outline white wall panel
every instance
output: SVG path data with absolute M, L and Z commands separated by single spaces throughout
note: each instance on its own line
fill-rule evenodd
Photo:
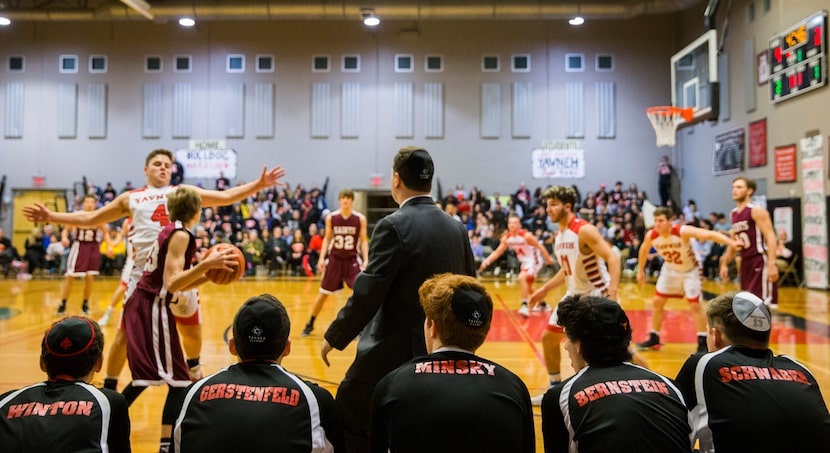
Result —
M 341 85 L 341 138 L 358 138 L 360 135 L 360 83 L 348 82 Z
M 192 134 L 192 83 L 175 83 L 173 86 L 173 116 L 172 134 L 174 138 L 189 138 Z
M 597 133 L 597 138 L 616 138 L 616 123 L 615 86 L 614 82 L 597 82 L 595 87 L 596 89 Z
M 104 83 L 89 83 L 87 86 L 87 106 L 88 112 L 87 116 L 88 120 L 88 134 L 89 138 L 106 138 L 107 134 L 107 85 Z
M 274 83 L 256 83 L 254 86 L 253 111 L 252 126 L 253 124 L 254 135 L 258 138 L 270 138 L 274 137 Z
M 425 83 L 424 101 L 425 115 L 425 134 L 426 138 L 444 138 L 444 110 L 443 83 Z
M 231 138 L 240 138 L 244 137 L 244 133 L 245 87 L 245 83 L 228 83 L 226 86 L 226 102 L 225 106 L 226 124 L 226 137 Z
M 331 87 L 330 83 L 312 83 L 311 114 L 311 138 L 328 138 L 330 134 L 330 106 L 331 102 L 330 95 Z
M 57 119 L 57 134 L 59 138 L 77 138 L 77 132 L 78 93 L 78 85 L 75 83 L 59 83 L 57 89 L 56 107 Z
M 533 116 L 532 89 L 532 84 L 529 82 L 515 82 L 512 87 L 513 91 L 512 106 L 512 134 L 513 138 L 530 138 L 532 134 Z
M 163 86 L 159 83 L 145 83 L 143 93 L 143 103 L 144 107 L 143 112 L 142 137 L 147 138 L 160 138 L 162 133 L 162 128 L 163 112 L 162 108 L 163 94 Z
M 414 87 L 412 82 L 399 82 L 394 84 L 395 102 L 395 138 L 412 138 L 414 135 L 414 106 L 413 99 Z
M 501 137 L 501 86 L 497 83 L 483 83 L 481 90 L 481 137 L 493 139 Z
M 584 117 L 584 84 L 581 82 L 568 82 L 566 85 L 567 124 L 567 138 L 585 138 Z
M 24 120 L 25 86 L 24 82 L 6 82 L 5 99 L 4 126 L 4 138 L 23 138 Z

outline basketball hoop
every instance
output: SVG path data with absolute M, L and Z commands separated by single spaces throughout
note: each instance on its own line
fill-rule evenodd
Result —
M 681 108 L 669 106 L 659 106 L 646 108 L 646 113 L 652 124 L 656 133 L 656 142 L 657 146 L 675 146 L 676 130 L 678 125 L 683 122 L 688 122 L 692 120 L 693 116 L 693 108 Z

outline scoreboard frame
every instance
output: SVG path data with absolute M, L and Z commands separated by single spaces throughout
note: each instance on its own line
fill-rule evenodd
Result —
M 827 63 L 828 57 L 827 32 L 828 14 L 826 10 L 821 10 L 798 22 L 770 39 L 768 47 L 768 58 L 770 70 L 769 80 L 770 102 L 774 104 L 827 85 Z

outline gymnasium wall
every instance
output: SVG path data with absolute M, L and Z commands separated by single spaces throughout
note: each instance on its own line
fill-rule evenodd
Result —
M 239 180 L 251 180 L 264 164 L 285 166 L 289 183 L 319 183 L 331 176 L 329 202 L 341 187 L 368 188 L 372 173 L 382 174 L 386 186 L 393 153 L 401 146 L 418 143 L 431 151 L 437 162 L 437 175 L 445 191 L 456 184 L 477 185 L 487 192 L 513 192 L 523 180 L 532 188 L 552 183 L 577 184 L 583 191 L 596 189 L 600 182 L 634 182 L 657 199 L 656 162 L 671 149 L 655 147 L 654 131 L 642 111 L 648 106 L 669 104 L 669 57 L 701 34 L 704 3 L 697 7 L 674 15 L 644 16 L 619 21 L 588 21 L 578 29 L 560 21 L 386 23 L 369 33 L 359 22 L 201 22 L 195 29 L 145 22 L 17 23 L 0 31 L 0 171 L 9 176 L 9 187 L 28 187 L 34 174 L 43 173 L 48 187 L 69 187 L 84 175 L 100 186 L 111 180 L 119 188 L 126 179 L 140 185 L 145 155 L 152 148 L 186 149 L 189 139 L 223 139 L 239 153 Z M 822 7 L 819 0 L 771 0 L 771 11 L 763 12 L 763 0 L 756 0 L 756 19 L 747 21 L 748 0 L 737 0 L 728 11 L 723 1 L 718 16 L 719 29 L 728 13 L 730 26 L 725 46 L 729 61 L 730 119 L 702 124 L 680 131 L 677 150 L 683 200 L 694 197 L 702 211 L 727 211 L 733 204 L 728 193 L 732 176 L 712 177 L 712 140 L 717 133 L 767 117 L 769 164 L 745 171 L 749 177 L 766 178 L 769 197 L 783 197 L 801 186 L 773 184 L 772 147 L 794 142 L 811 128 L 827 133 L 827 116 L 819 109 L 830 101 L 827 87 L 774 106 L 765 99 L 766 86 L 756 87 L 756 108 L 744 109 L 744 41 L 752 37 L 757 54 L 771 35 Z M 533 180 L 529 152 L 546 139 L 566 139 L 574 113 L 565 101 L 568 83 L 582 83 L 582 97 L 586 175 L 585 179 Z M 255 87 L 273 83 L 273 135 L 258 138 L 254 130 Z M 161 84 L 162 98 L 159 138 L 143 137 L 145 84 Z M 89 84 L 106 84 L 106 136 L 91 139 Z M 597 83 L 613 85 L 613 138 L 598 138 Z M 500 94 L 495 113 L 496 137 L 482 137 L 482 84 L 497 84 Z M 328 84 L 330 94 L 320 97 L 328 109 L 326 137 L 312 137 L 312 85 Z M 24 87 L 21 137 L 7 137 L 10 84 Z M 229 92 L 242 84 L 244 88 L 243 130 L 228 134 Z M 401 83 L 412 83 L 411 136 L 401 136 L 401 112 L 394 88 Z M 67 128 L 63 101 L 67 84 L 77 86 L 76 136 L 59 138 L 58 131 Z M 188 85 L 190 92 L 187 118 L 174 118 L 174 88 Z M 60 54 L 78 54 L 80 67 L 78 74 L 59 74 L 58 61 Z M 246 72 L 230 74 L 224 70 L 228 53 L 246 55 Z M 91 75 L 86 67 L 91 54 L 108 56 L 108 73 Z M 585 72 L 565 72 L 565 53 L 584 53 Z M 274 55 L 274 73 L 255 73 L 252 63 L 258 54 Z M 394 54 L 413 54 L 414 72 L 395 73 Z M 341 57 L 347 54 L 360 55 L 361 69 L 357 74 L 340 71 Z M 529 54 L 530 72 L 511 72 L 510 63 L 513 54 Z M 192 55 L 192 73 L 176 73 L 171 69 L 176 55 Z M 311 71 L 312 55 L 328 55 L 333 69 L 325 73 Z M 500 72 L 482 72 L 481 61 L 484 54 L 500 56 Z M 597 54 L 612 55 L 615 70 L 599 73 L 594 67 Z M 424 72 L 425 55 L 441 55 L 444 72 Z M 149 55 L 160 55 L 164 65 L 160 73 L 145 73 L 144 60 Z M 9 56 L 25 56 L 24 72 L 8 72 Z M 428 101 L 427 87 L 441 86 L 441 95 Z M 187 130 L 187 137 L 173 137 L 173 122 Z M 360 96 L 343 101 L 344 84 Z M 516 87 L 530 96 L 514 100 Z M 436 137 L 436 98 L 441 110 Z

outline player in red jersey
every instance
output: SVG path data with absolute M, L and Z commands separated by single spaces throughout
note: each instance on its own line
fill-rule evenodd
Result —
M 362 214 L 353 210 L 354 192 L 349 189 L 345 189 L 340 192 L 339 197 L 340 208 L 326 217 L 325 234 L 317 267 L 322 275 L 321 287 L 313 306 L 311 316 L 301 335 L 306 336 L 310 335 L 314 327 L 314 322 L 321 311 L 328 296 L 341 290 L 345 284 L 352 288 L 354 281 L 359 273 L 365 266 L 368 261 L 368 246 L 367 223 L 366 217 Z
M 638 263 L 645 263 L 650 250 L 653 246 L 663 259 L 663 265 L 659 275 L 653 300 L 652 327 L 648 340 L 638 343 L 638 347 L 660 349 L 660 328 L 663 322 L 665 305 L 668 298 L 684 296 L 690 305 L 698 337 L 698 352 L 707 352 L 707 326 L 701 303 L 702 290 L 701 285 L 702 271 L 690 239 L 694 238 L 701 241 L 713 241 L 729 246 L 739 246 L 740 242 L 733 240 L 717 231 L 703 229 L 689 225 L 672 225 L 671 220 L 672 214 L 668 208 L 656 208 L 653 215 L 654 223 L 653 228 L 646 233 L 639 250 Z M 637 272 L 637 280 L 640 285 L 645 283 L 645 265 L 640 265 Z
M 528 300 L 530 296 L 533 282 L 544 264 L 553 264 L 553 259 L 543 245 L 537 240 L 533 234 L 521 228 L 521 221 L 517 215 L 511 214 L 508 218 L 508 225 L 507 230 L 502 236 L 498 247 L 481 263 L 479 271 L 483 271 L 493 263 L 509 248 L 515 251 L 516 256 L 520 263 L 520 271 L 518 275 L 518 280 L 520 289 L 521 305 L 518 313 L 525 317 L 529 316 Z
M 741 289 L 752 293 L 761 298 L 768 307 L 777 309 L 777 284 L 779 276 L 775 254 L 777 239 L 769 212 L 764 208 L 751 202 L 751 198 L 756 189 L 756 181 L 743 177 L 733 179 L 732 190 L 732 197 L 738 206 L 731 211 L 732 236 L 743 244 L 740 248 L 729 247 L 722 256 L 720 262 L 720 278 L 725 281 L 729 279 L 728 265 L 739 250 L 741 259 L 739 273 Z

